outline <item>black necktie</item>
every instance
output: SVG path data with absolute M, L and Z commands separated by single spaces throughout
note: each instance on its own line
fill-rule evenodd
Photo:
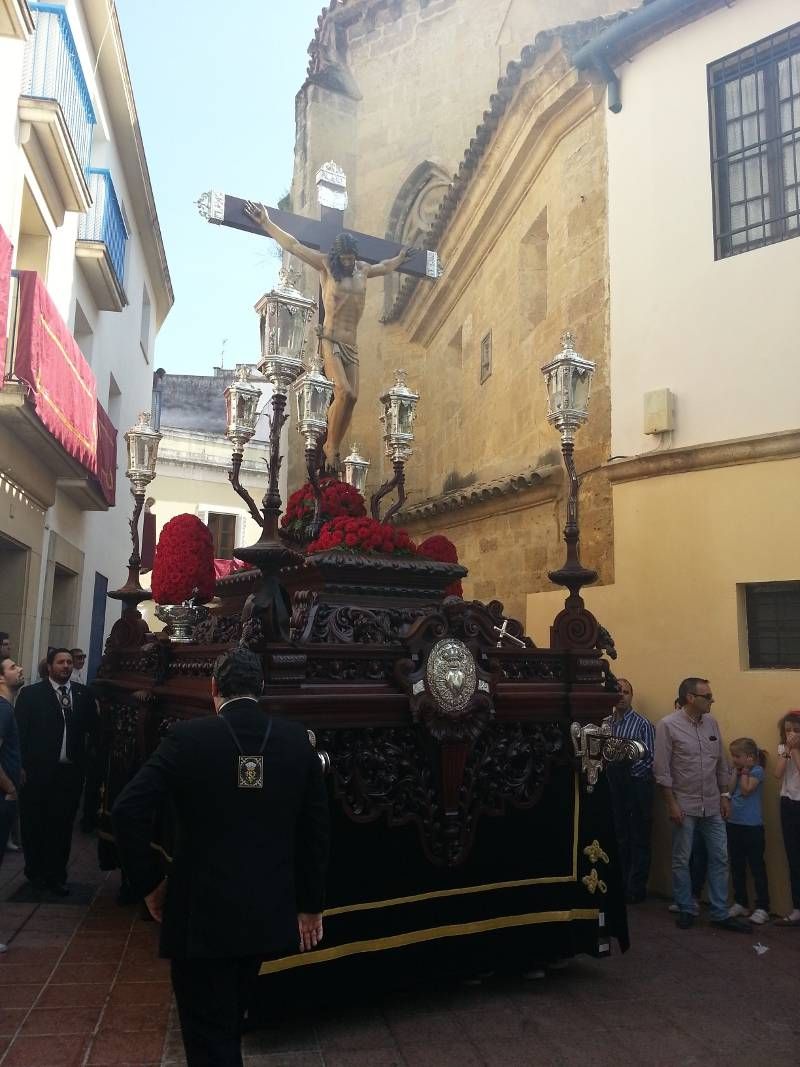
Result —
M 65 755 L 68 761 L 70 758 L 70 744 L 68 728 L 68 717 L 72 709 L 70 693 L 66 686 L 59 686 L 60 702 L 64 724 L 64 732 L 66 735 L 66 745 L 64 749 Z M 62 736 L 62 745 L 63 743 L 63 734 Z

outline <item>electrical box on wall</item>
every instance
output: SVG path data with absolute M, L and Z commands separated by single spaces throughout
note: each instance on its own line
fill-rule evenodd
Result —
M 670 389 L 665 388 L 644 393 L 644 434 L 660 434 L 674 430 L 675 424 L 675 397 Z

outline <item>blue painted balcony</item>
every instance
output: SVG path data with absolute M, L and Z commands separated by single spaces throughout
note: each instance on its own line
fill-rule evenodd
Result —
M 82 267 L 96 304 L 99 310 L 121 311 L 127 303 L 124 287 L 125 254 L 128 232 L 109 169 L 88 168 L 87 176 L 92 202 L 91 208 L 80 220 L 78 238 L 76 245 L 76 255 Z
M 89 92 L 65 9 L 59 4 L 33 3 L 29 5 L 35 21 L 35 31 L 26 46 L 22 91 L 19 101 L 20 139 L 56 223 L 60 225 L 66 211 L 86 212 L 92 203 L 86 173 L 89 163 L 95 117 Z

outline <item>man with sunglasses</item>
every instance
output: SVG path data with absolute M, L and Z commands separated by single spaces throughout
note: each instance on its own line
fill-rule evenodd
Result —
M 672 875 L 674 899 L 679 909 L 677 924 L 680 929 L 688 929 L 694 925 L 690 864 L 693 840 L 696 834 L 702 836 L 708 852 L 708 890 L 711 909 L 711 924 L 721 929 L 750 933 L 749 924 L 728 916 L 728 862 L 725 820 L 729 814 L 730 797 L 726 790 L 730 775 L 719 725 L 710 713 L 714 698 L 708 680 L 700 677 L 688 677 L 680 683 L 678 694 L 679 707 L 656 725 L 654 778 L 663 790 L 672 827 Z

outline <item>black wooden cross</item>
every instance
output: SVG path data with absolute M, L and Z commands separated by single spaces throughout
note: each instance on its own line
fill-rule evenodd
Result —
M 314 219 L 297 215 L 271 207 L 267 208 L 270 217 L 276 225 L 308 247 L 325 253 L 329 251 L 336 236 L 344 231 L 357 241 L 359 259 L 371 264 L 395 257 L 402 249 L 403 245 L 348 229 L 344 226 L 344 212 L 347 206 L 346 179 L 343 172 L 334 164 L 328 163 L 321 168 L 316 178 L 320 208 L 320 219 Z M 199 212 L 208 222 L 266 236 L 264 232 L 243 210 L 247 200 L 218 192 L 212 191 L 202 195 L 197 202 Z M 398 268 L 397 272 L 434 281 L 443 273 L 435 251 L 420 250 Z

